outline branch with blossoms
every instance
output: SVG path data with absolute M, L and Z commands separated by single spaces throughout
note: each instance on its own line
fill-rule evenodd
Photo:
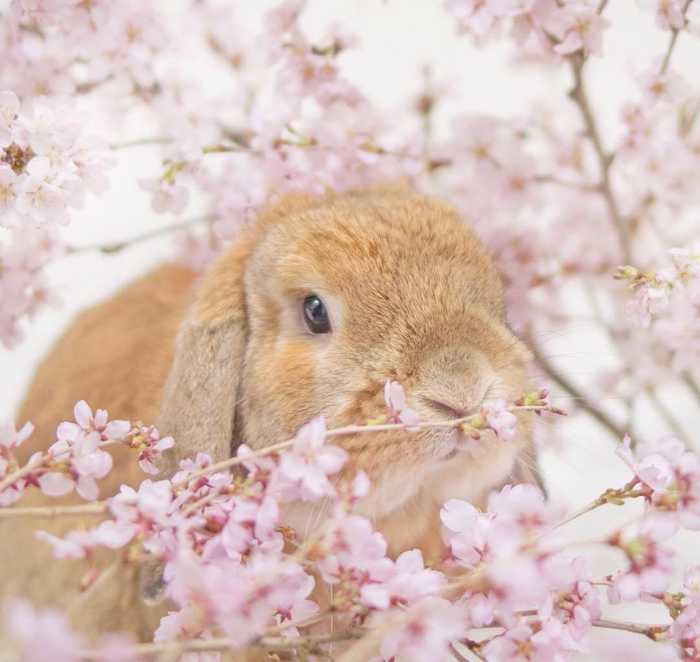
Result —
M 338 660 L 363 660 L 378 650 L 383 660 L 467 651 L 485 660 L 503 660 L 524 647 L 537 657 L 580 651 L 593 628 L 615 629 L 674 644 L 687 655 L 697 654 L 698 569 L 689 569 L 682 590 L 671 592 L 672 552 L 664 545 L 680 526 L 700 530 L 700 459 L 674 440 L 620 447 L 619 453 L 634 475 L 624 487 L 605 491 L 591 506 L 567 518 L 533 485 L 509 485 L 491 495 L 484 513 L 463 500 L 449 499 L 440 510 L 444 552 L 440 569 L 427 567 L 419 549 L 405 552 L 394 560 L 387 556 L 387 544 L 369 520 L 354 511 L 371 486 L 363 472 L 342 482 L 335 480 L 348 456 L 342 449 L 325 443 L 334 437 L 401 429 L 409 433 L 427 427 L 453 427 L 473 442 L 510 444 L 518 425 L 514 412 L 562 413 L 550 404 L 546 390 L 526 394 L 510 405 L 500 401 L 485 405 L 476 414 L 452 421 L 422 422 L 408 406 L 401 385 L 388 381 L 385 390 L 386 413 L 382 420 L 328 431 L 320 418 L 303 427 L 293 439 L 256 452 L 242 445 L 234 458 L 214 464 L 205 454 L 181 462 L 180 469 L 170 480 L 145 480 L 135 489 L 126 486 L 100 506 L 107 518 L 92 529 L 72 531 L 60 538 L 39 530 L 36 537 L 50 544 L 56 558 L 91 559 L 98 547 L 120 551 L 123 563 L 158 564 L 158 595 L 174 605 L 156 631 L 153 643 L 138 644 L 126 638 L 109 637 L 92 649 L 53 612 L 37 612 L 24 601 L 10 606 L 6 628 L 29 659 L 44 645 L 60 645 L 67 660 L 149 659 L 156 655 L 227 651 L 244 648 L 325 654 L 344 641 L 348 647 Z M 621 504 L 631 498 L 642 498 L 648 507 L 642 519 L 599 538 L 597 544 L 617 551 L 625 568 L 600 579 L 593 576 L 584 557 L 573 553 L 571 543 L 557 542 L 557 531 L 567 522 L 607 503 Z M 122 437 L 139 450 L 142 469 L 151 470 L 153 455 L 165 449 L 155 430 L 141 426 L 135 435 L 126 422 L 110 421 L 101 409 L 94 416 L 85 403 L 77 403 L 76 422 L 59 425 L 58 455 L 72 454 L 69 475 L 87 465 L 98 465 L 100 456 L 82 465 L 77 448 L 90 447 L 90 453 L 104 453 L 100 445 Z M 653 599 L 668 608 L 669 622 L 649 626 L 604 618 L 605 594 L 599 589 L 604 586 L 609 604 Z M 305 539 L 279 519 L 284 502 L 332 502 L 329 519 Z M 12 433 L 2 448 L 15 449 L 32 431 L 27 427 Z M 314 575 L 329 594 L 329 604 L 320 606 Z M 67 507 L 45 516 L 83 513 L 82 506 Z M 85 587 L 96 590 L 101 576 L 93 570 Z M 332 620 L 332 634 L 317 631 Z M 234 474 L 229 470 L 242 466 L 246 471 Z

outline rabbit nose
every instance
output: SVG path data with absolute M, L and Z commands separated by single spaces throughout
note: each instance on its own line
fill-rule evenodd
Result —
M 461 418 L 465 416 L 467 412 L 465 407 L 455 402 L 449 402 L 445 399 L 439 399 L 425 398 L 426 404 L 433 409 L 452 418 Z

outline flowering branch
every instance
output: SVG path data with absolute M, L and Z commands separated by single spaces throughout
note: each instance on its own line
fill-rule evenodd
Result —
M 671 29 L 671 35 L 667 49 L 661 64 L 660 72 L 663 76 L 668 70 L 669 64 L 678 39 L 679 34 L 683 28 L 673 26 Z M 685 21 L 688 10 L 693 0 L 685 0 L 681 11 L 684 23 Z

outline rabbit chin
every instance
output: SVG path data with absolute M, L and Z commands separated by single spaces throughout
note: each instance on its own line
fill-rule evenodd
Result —
M 451 498 L 463 499 L 482 507 L 490 492 L 507 482 L 514 468 L 518 453 L 517 444 L 471 442 L 457 447 L 457 453 L 446 460 L 425 463 L 411 468 L 386 468 L 380 477 L 374 479 L 370 492 L 355 507 L 355 513 L 369 518 L 386 539 L 390 554 L 398 554 L 411 548 L 420 548 L 428 557 L 437 558 L 441 552 L 441 544 L 439 510 Z M 333 512 L 329 501 L 311 504 L 293 503 L 285 507 L 282 520 L 305 538 L 322 528 L 324 520 Z

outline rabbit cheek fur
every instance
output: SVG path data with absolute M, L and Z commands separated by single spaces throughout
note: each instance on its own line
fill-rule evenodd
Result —
M 298 197 L 262 217 L 253 234 L 221 259 L 203 285 L 193 319 L 182 331 L 179 346 L 193 345 L 181 358 L 185 368 L 175 365 L 165 394 L 162 426 L 177 436 L 186 454 L 206 449 L 219 459 L 229 452 L 233 438 L 257 449 L 287 439 L 314 416 L 324 414 L 328 427 L 360 424 L 386 413 L 383 391 L 386 380 L 397 380 L 404 386 L 409 404 L 424 420 L 445 420 L 476 411 L 486 398 L 518 396 L 525 384 L 528 353 L 504 325 L 501 283 L 488 255 L 462 219 L 446 204 L 404 192 L 361 192 L 315 199 Z M 449 429 L 361 434 L 333 439 L 350 454 L 348 462 L 336 481 L 352 478 L 359 469 L 368 473 L 372 491 L 358 506 L 358 511 L 372 518 L 388 540 L 391 552 L 418 545 L 428 552 L 439 543 L 436 515 L 444 499 L 459 497 L 479 503 L 489 490 L 513 478 L 529 448 L 527 421 L 520 421 L 519 438 L 505 443 L 485 433 L 481 442 L 464 439 Z M 283 518 L 302 535 L 308 535 L 323 519 L 327 503 L 289 505 Z M 314 335 L 305 327 L 301 304 L 310 293 L 320 296 L 329 311 L 331 333 Z

